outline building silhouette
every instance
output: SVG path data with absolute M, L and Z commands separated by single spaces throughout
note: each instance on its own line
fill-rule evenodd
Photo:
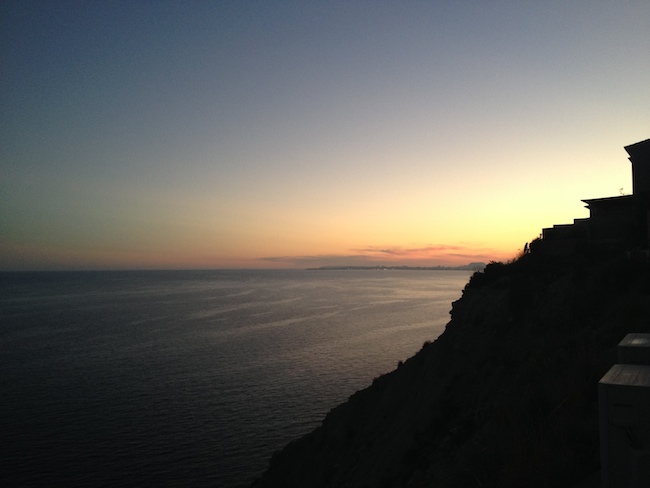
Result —
M 643 141 L 624 147 L 632 164 L 633 194 L 619 196 L 582 200 L 589 210 L 589 218 L 577 219 L 571 224 L 562 224 L 543 229 L 541 242 L 537 242 L 535 248 L 553 254 L 568 255 L 586 248 L 602 251 L 627 251 L 631 252 L 648 251 L 650 242 L 650 138 Z

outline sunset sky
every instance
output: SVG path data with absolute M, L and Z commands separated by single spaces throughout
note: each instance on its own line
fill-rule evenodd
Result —
M 546 227 L 589 215 L 580 200 L 632 192 L 630 163 L 622 146 L 650 138 L 650 3 L 646 1 L 300 1 L 2 1 L 0 9 L 0 269 L 251 268 L 389 264 L 436 266 L 509 259 Z

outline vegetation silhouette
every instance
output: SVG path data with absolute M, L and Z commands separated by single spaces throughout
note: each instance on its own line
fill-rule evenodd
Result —
M 562 257 L 531 251 L 508 263 L 492 262 L 471 277 L 460 300 L 453 304 L 450 323 L 441 337 L 428 344 L 394 371 L 376 379 L 370 387 L 355 394 L 344 404 L 331 411 L 318 429 L 274 455 L 268 471 L 253 485 L 259 487 L 338 486 L 399 487 L 415 486 L 458 487 L 570 487 L 599 469 L 599 439 L 597 382 L 616 361 L 616 346 L 628 331 L 650 332 L 650 267 L 621 254 L 607 258 L 582 254 Z
M 375 379 L 371 386 L 352 395 L 347 402 L 330 411 L 319 428 L 274 455 L 268 469 L 253 487 L 354 487 L 521 488 L 577 488 L 576 484 L 597 476 L 600 465 L 597 383 L 616 361 L 616 347 L 628 332 L 650 333 L 650 268 L 648 256 L 648 224 L 650 213 L 650 139 L 626 147 L 634 167 L 634 195 L 584 201 L 590 206 L 591 217 L 546 230 L 510 262 L 492 262 L 471 276 L 460 299 L 452 304 L 451 319 L 444 332 L 435 342 L 426 342 L 415 356 L 399 364 L 397 370 Z

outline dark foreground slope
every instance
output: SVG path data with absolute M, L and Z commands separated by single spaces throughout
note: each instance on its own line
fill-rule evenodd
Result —
M 581 257 L 563 261 L 542 255 L 528 254 L 509 264 L 494 263 L 472 277 L 459 300 L 453 304 L 452 317 L 443 335 L 392 372 L 376 379 L 370 387 L 358 392 L 328 414 L 321 427 L 275 454 L 266 473 L 254 485 L 261 487 L 383 487 L 399 486 L 472 487 L 569 487 L 600 468 L 597 404 L 597 382 L 615 361 L 617 344 L 627 332 L 650 332 L 650 275 L 647 265 L 621 257 L 606 260 Z

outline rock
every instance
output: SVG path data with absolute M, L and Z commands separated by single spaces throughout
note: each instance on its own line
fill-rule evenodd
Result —
M 615 361 L 615 347 L 627 332 L 650 332 L 650 272 L 647 264 L 633 263 L 623 257 L 590 258 L 574 255 L 570 260 L 531 252 L 510 263 L 492 263 L 472 276 L 461 299 L 452 304 L 451 319 L 444 332 L 434 343 L 426 343 L 419 352 L 394 371 L 375 379 L 371 386 L 352 395 L 349 400 L 330 411 L 319 428 L 275 454 L 263 476 L 253 484 L 257 487 L 491 487 L 570 487 L 599 469 L 597 382 Z

